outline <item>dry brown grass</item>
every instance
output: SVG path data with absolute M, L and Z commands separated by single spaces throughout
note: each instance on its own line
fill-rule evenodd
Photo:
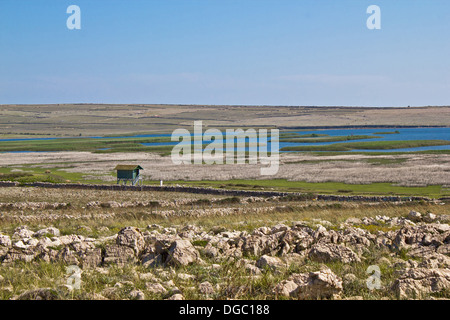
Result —
M 275 176 L 265 177 L 260 175 L 260 165 L 174 165 L 169 157 L 162 157 L 156 154 L 138 153 L 123 153 L 101 154 L 85 152 L 57 152 L 53 153 L 30 153 L 25 157 L 21 154 L 10 153 L 0 156 L 0 166 L 25 170 L 27 165 L 49 169 L 57 167 L 66 167 L 63 171 L 81 173 L 86 180 L 94 178 L 106 181 L 115 181 L 114 168 L 116 164 L 125 162 L 138 163 L 145 169 L 141 172 L 146 180 L 219 180 L 242 179 L 286 179 L 291 181 L 324 182 L 330 181 L 357 184 L 366 184 L 376 182 L 388 182 L 407 186 L 448 185 L 450 180 L 450 155 L 442 154 L 418 154 L 374 156 L 360 155 L 317 156 L 306 154 L 281 154 L 280 158 L 281 162 L 279 171 Z M 368 162 L 369 159 L 386 160 L 391 160 L 393 163 L 379 164 Z M 398 164 L 395 160 L 401 160 Z
M 206 106 L 184 105 L 129 105 L 63 104 L 61 105 L 0 105 L 0 133 L 22 133 L 64 135 L 78 136 L 80 132 L 84 136 L 93 135 L 116 134 L 134 132 L 148 132 L 159 133 L 163 131 L 170 132 L 175 128 L 192 126 L 194 120 L 204 120 L 204 125 L 212 127 L 230 126 L 235 127 L 257 126 L 262 127 L 339 126 L 346 126 L 383 125 L 387 126 L 410 125 L 435 125 L 448 126 L 448 119 L 450 115 L 450 107 L 398 108 L 303 107 L 271 106 Z
M 302 220 L 307 221 L 327 220 L 333 223 L 340 223 L 351 217 L 373 217 L 377 215 L 388 216 L 406 216 L 410 210 L 415 210 L 423 213 L 430 212 L 437 214 L 448 214 L 450 205 L 433 204 L 429 203 L 382 204 L 372 203 L 339 203 L 315 201 L 302 201 L 280 202 L 275 201 L 244 203 L 199 202 L 199 204 L 192 204 L 196 199 L 208 200 L 219 199 L 225 197 L 177 193 L 142 191 L 144 192 L 120 191 L 55 189 L 33 188 L 0 188 L 0 202 L 7 203 L 38 202 L 59 203 L 70 203 L 69 207 L 62 209 L 2 209 L 0 213 L 0 233 L 11 233 L 14 228 L 20 225 L 28 225 L 35 229 L 45 226 L 56 226 L 66 232 L 77 232 L 80 225 L 88 225 L 95 231 L 102 226 L 106 226 L 117 232 L 122 227 L 131 225 L 143 228 L 150 224 L 156 223 L 168 227 L 179 225 L 194 224 L 200 225 L 210 228 L 220 226 L 233 229 L 247 230 L 261 226 L 272 226 L 282 222 L 289 224 L 294 221 Z M 99 201 L 103 202 L 114 201 L 121 203 L 137 201 L 160 201 L 167 204 L 163 207 L 90 208 L 85 205 L 91 201 Z

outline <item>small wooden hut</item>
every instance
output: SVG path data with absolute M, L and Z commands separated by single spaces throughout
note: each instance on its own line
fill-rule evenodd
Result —
M 130 181 L 133 186 L 140 184 L 142 185 L 142 178 L 140 175 L 140 171 L 138 170 L 143 170 L 142 166 L 136 165 L 117 165 L 114 170 L 118 171 L 117 172 L 117 184 L 121 184 L 119 183 L 121 182 L 126 185 L 128 181 L 129 183 Z

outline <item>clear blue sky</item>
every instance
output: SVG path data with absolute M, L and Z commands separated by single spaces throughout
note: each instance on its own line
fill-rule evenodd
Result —
M 210 104 L 392 106 L 450 105 L 450 0 L 440 0 L 237 0 L 0 0 L 0 104 L 77 103 L 141 103 Z M 66 9 L 73 3 L 81 8 L 81 30 L 68 30 Z M 381 30 L 368 30 L 366 9 L 373 3 L 381 8 Z

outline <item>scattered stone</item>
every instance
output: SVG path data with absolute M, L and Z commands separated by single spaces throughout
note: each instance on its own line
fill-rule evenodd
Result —
M 283 281 L 275 287 L 274 292 L 283 296 L 301 299 L 328 299 L 341 293 L 343 288 L 342 285 L 342 280 L 335 275 L 329 268 L 323 268 L 322 270 L 315 272 L 296 274 L 292 274 L 288 279 Z
M 203 294 L 210 295 L 215 293 L 215 291 L 212 285 L 207 281 L 200 283 L 198 287 L 199 288 L 199 292 Z
M 268 255 L 263 255 L 256 263 L 256 267 L 258 267 L 262 269 L 268 268 L 274 271 L 284 267 L 286 266 L 282 261 L 282 260 L 276 257 L 266 256 Z
M 434 247 L 430 246 L 426 247 L 419 246 L 409 249 L 408 251 L 408 255 L 415 258 L 425 258 L 435 253 L 435 251 L 436 251 Z
M 14 249 L 10 249 L 6 254 L 2 262 L 2 264 L 6 264 L 11 263 L 16 261 L 29 262 L 33 261 L 35 257 L 36 257 L 38 253 L 32 250 L 28 249 L 24 250 Z
M 175 286 L 174 282 L 172 281 L 174 280 L 169 280 L 167 281 L 166 281 L 162 283 L 166 288 L 170 288 Z
M 427 213 L 423 218 L 424 221 L 428 223 L 432 223 L 432 222 L 436 221 L 437 217 L 435 214 L 431 213 Z
M 220 254 L 219 250 L 210 243 L 209 243 L 205 246 L 204 250 L 204 254 L 208 257 L 211 258 L 215 258 L 219 256 Z
M 0 262 L 6 269 L 15 261 L 29 262 L 38 261 L 65 263 L 82 267 L 84 272 L 109 275 L 109 265 L 114 264 L 121 266 L 136 264 L 142 266 L 152 268 L 152 272 L 140 274 L 135 268 L 133 278 L 145 281 L 149 293 L 161 294 L 170 299 L 184 299 L 181 290 L 176 287 L 172 279 L 181 280 L 185 284 L 196 279 L 193 275 L 178 272 L 180 266 L 194 264 L 205 267 L 215 277 L 225 264 L 237 262 L 236 267 L 245 269 L 247 279 L 260 277 L 261 269 L 270 269 L 278 273 L 289 265 L 302 266 L 309 260 L 322 263 L 343 263 L 344 272 L 351 272 L 350 263 L 361 262 L 363 252 L 371 250 L 381 250 L 382 257 L 377 259 L 376 264 L 401 269 L 392 287 L 400 298 L 425 297 L 429 294 L 449 290 L 450 276 L 450 227 L 442 217 L 429 213 L 423 215 L 412 210 L 407 218 L 382 216 L 357 219 L 350 218 L 338 228 L 328 228 L 329 222 L 314 219 L 313 224 L 320 223 L 313 229 L 303 222 L 294 223 L 291 228 L 281 222 L 272 228 L 260 227 L 250 232 L 218 228 L 208 233 L 195 225 L 164 227 L 154 225 L 143 233 L 137 228 L 125 227 L 116 235 L 94 239 L 73 234 L 61 236 L 57 228 L 41 226 L 36 233 L 23 226 L 16 228 L 12 236 L 0 234 Z M 362 285 L 354 274 L 348 273 L 341 280 L 330 269 L 326 268 L 316 272 L 293 274 L 276 285 L 273 292 L 276 296 L 304 299 L 323 299 L 338 298 L 343 286 Z M 208 280 L 191 289 L 205 295 L 206 299 L 218 292 L 230 298 L 237 298 L 246 293 L 247 288 L 225 283 L 214 287 Z M 129 281 L 118 281 L 114 287 L 105 288 L 100 297 L 116 299 L 128 289 L 129 299 L 143 300 L 146 296 Z M 56 297 L 49 288 L 30 290 L 14 298 L 27 299 L 48 299 L 68 297 L 71 288 L 60 285 L 55 289 Z M 369 232 L 363 225 L 376 225 L 390 228 L 386 231 Z M 213 260 L 213 265 L 202 260 L 199 252 Z M 253 256 L 257 260 L 244 259 L 243 254 Z M 207 245 L 193 246 L 194 241 L 203 242 Z M 182 291 L 189 290 L 183 284 Z M 359 299 L 358 295 L 347 299 Z M 0 283 L 5 280 L 0 275 Z M 413 259 L 406 260 L 405 255 Z
M 344 263 L 361 262 L 361 261 L 357 254 L 350 249 L 346 247 L 341 245 L 331 244 L 316 244 L 310 249 L 308 256 L 311 260 L 325 263 L 338 261 Z
M 362 220 L 358 218 L 356 218 L 350 217 L 352 218 L 348 218 L 345 222 L 346 224 L 355 225 L 360 225 L 362 224 Z
M 422 262 L 415 266 L 416 267 L 426 268 L 430 269 L 445 268 L 450 268 L 450 257 L 447 256 L 439 253 L 433 253 L 425 258 Z
M 22 240 L 33 237 L 34 233 L 34 232 L 28 229 L 28 227 L 24 226 L 19 226 L 21 227 L 17 227 L 14 231 L 14 235 L 13 233 L 12 239 L 17 240 Z
M 378 259 L 378 263 L 380 264 L 384 264 L 390 266 L 391 264 L 390 260 L 385 257 L 380 257 L 382 258 Z
M 80 263 L 77 255 L 74 250 L 70 249 L 70 247 L 65 247 L 57 253 L 56 258 L 59 261 L 67 265 L 79 265 Z
M 132 290 L 129 294 L 131 300 L 145 300 L 145 294 L 140 290 Z
M 351 273 L 347 273 L 349 274 L 345 274 L 343 278 L 343 284 L 345 285 L 349 285 L 353 283 L 357 282 L 358 278 L 353 274 Z
M 178 294 L 182 294 L 182 291 L 177 287 L 176 286 L 172 287 L 169 291 L 170 296 L 171 295 Z
M 182 280 L 187 281 L 196 279 L 195 278 L 195 276 L 189 274 L 181 273 L 177 273 L 177 277 Z
M 145 245 L 145 241 L 144 237 L 139 229 L 134 227 L 126 227 L 119 231 L 119 232 L 116 239 L 116 244 L 121 246 L 125 246 L 131 248 L 135 251 L 136 254 L 139 254 L 143 249 Z
M 159 280 L 154 274 L 150 273 L 142 273 L 140 274 L 139 275 L 139 279 L 145 281 L 147 281 L 158 282 Z
M 6 247 L 10 247 L 12 244 L 12 242 L 9 236 L 1 234 L 0 235 L 0 246 Z
M 450 256 L 450 242 L 449 244 L 445 244 L 438 247 L 436 251 L 437 251 L 437 253 L 443 254 L 449 256 Z
M 173 295 L 167 299 L 165 300 L 184 300 L 184 296 L 181 294 L 178 293 Z
M 107 287 L 102 290 L 101 295 L 107 298 L 108 299 L 117 299 L 117 295 L 118 289 L 117 287 Z
M 120 266 L 123 266 L 130 263 L 137 263 L 137 258 L 136 258 L 134 249 L 125 246 L 117 245 L 110 245 L 105 248 L 105 252 L 104 261 L 105 264 L 116 264 Z
M 29 290 L 24 292 L 18 296 L 11 299 L 14 300 L 57 300 L 59 296 L 56 290 L 49 288 L 38 288 L 40 289 Z
M 15 242 L 13 245 L 14 248 L 19 249 L 26 249 L 30 247 L 30 246 L 24 244 L 22 240 Z
M 349 297 L 342 300 L 363 300 L 365 299 L 361 296 L 351 296 L 353 297 Z
M 142 259 L 142 263 L 144 267 L 149 268 L 155 268 L 163 266 L 163 256 L 160 254 L 153 253 L 149 253 L 149 254 L 143 256 Z
M 279 296 L 288 297 L 294 296 L 295 293 L 298 287 L 298 286 L 295 282 L 288 280 L 284 280 L 278 284 L 274 289 L 273 291 L 275 295 Z
M 109 231 L 109 228 L 105 226 L 101 226 L 96 229 L 100 232 L 104 232 L 102 233 L 107 232 Z
M 402 271 L 400 276 L 393 284 L 392 288 L 396 293 L 399 298 L 423 298 L 426 294 L 439 292 L 450 289 L 450 269 L 437 269 L 415 268 L 407 269 Z
M 49 228 L 46 228 L 39 230 L 32 235 L 35 237 L 49 236 L 53 236 L 57 237 L 60 236 L 60 230 L 56 228 L 52 227 L 47 227 Z
M 289 229 L 289 227 L 283 224 L 277 224 L 277 225 L 273 227 L 270 231 L 271 234 L 275 234 L 276 233 L 285 231 Z
M 157 283 L 146 283 L 146 287 L 148 291 L 154 294 L 163 294 L 167 293 L 167 291 L 161 284 Z
M 414 222 L 420 222 L 422 220 L 422 216 L 421 213 L 414 211 L 410 211 L 408 215 L 408 219 L 409 219 Z
M 166 261 L 167 265 L 186 265 L 190 264 L 199 260 L 200 254 L 188 240 L 175 240 L 171 245 L 168 251 L 168 257 Z
M 60 294 L 65 295 L 71 294 L 70 293 L 74 290 L 73 286 L 66 284 L 62 284 L 58 286 L 58 290 Z
M 92 249 L 87 250 L 83 253 L 81 253 L 81 263 L 83 268 L 94 268 L 102 265 L 103 261 L 102 252 L 101 248 L 96 248 Z
M 87 293 L 85 296 L 87 297 L 83 300 L 108 300 L 107 298 L 100 294 L 96 293 Z
M 255 275 L 260 275 L 262 273 L 260 268 L 259 268 L 252 264 L 245 264 L 245 270 L 252 275 L 257 276 Z
M 120 288 L 126 287 L 126 286 L 130 287 L 134 286 L 133 282 L 129 281 L 120 281 L 122 282 L 118 282 L 113 286 Z

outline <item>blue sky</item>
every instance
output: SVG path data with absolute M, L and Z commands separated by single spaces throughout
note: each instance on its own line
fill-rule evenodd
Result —
M 0 104 L 79 103 L 147 103 L 202 104 L 396 106 L 450 105 L 450 0 L 370 0 L 117 0 L 0 0 Z M 81 8 L 81 30 L 68 30 L 66 8 L 73 3 Z M 381 30 L 368 30 L 366 8 L 373 3 L 381 8 Z

